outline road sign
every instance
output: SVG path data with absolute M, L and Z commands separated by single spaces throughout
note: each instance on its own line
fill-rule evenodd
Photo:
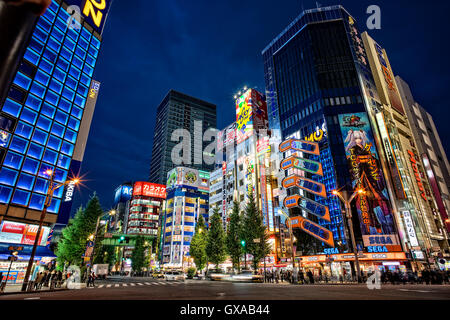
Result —
M 291 168 L 295 168 L 303 171 L 318 175 L 323 176 L 323 173 L 322 164 L 319 162 L 308 159 L 306 159 L 296 156 L 290 156 L 281 162 L 280 167 L 283 170 L 287 170 Z
M 284 188 L 298 187 L 304 190 L 312 193 L 316 195 L 320 196 L 324 198 L 327 198 L 325 185 L 321 183 L 302 177 L 296 175 L 292 175 L 283 179 L 282 184 Z
M 290 208 L 298 207 L 318 217 L 327 221 L 330 221 L 330 217 L 329 208 L 326 206 L 316 202 L 307 198 L 302 197 L 298 195 L 294 195 L 284 198 L 284 206 L 289 209 Z

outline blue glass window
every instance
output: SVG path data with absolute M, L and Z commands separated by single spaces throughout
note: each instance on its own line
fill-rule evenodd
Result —
M 42 99 L 44 97 L 45 91 L 45 87 L 44 87 L 37 82 L 35 81 L 33 81 L 30 92 L 31 92 L 36 95 Z
M 86 51 L 81 48 L 82 47 L 77 47 L 75 51 L 76 56 L 77 55 L 84 60 L 86 56 Z
M 43 58 L 40 63 L 39 67 L 43 70 L 50 74 L 52 73 L 54 65 L 44 58 Z
M 28 202 L 30 197 L 30 193 L 28 192 L 16 189 L 13 198 L 11 202 L 15 204 L 26 206 L 28 205 Z
M 43 161 L 45 161 L 54 165 L 55 163 L 56 165 L 57 156 L 58 158 L 58 153 L 55 152 L 48 149 L 44 152 Z
M 88 87 L 89 87 L 91 82 L 91 78 L 87 76 L 87 75 L 83 73 L 81 76 L 80 81 L 82 83 Z
M 58 108 L 66 112 L 69 112 L 71 108 L 71 103 L 65 99 L 63 98 L 61 98 L 60 103 L 59 102 Z
M 95 58 L 97 58 L 98 54 L 98 50 L 96 49 L 91 45 L 89 48 L 88 52 Z
M 63 196 L 64 188 L 62 187 L 59 188 L 54 191 L 54 197 L 59 198 L 61 198 Z M 64 180 L 63 182 L 65 182 Z
M 17 72 L 16 76 L 13 82 L 17 85 L 27 90 L 29 89 L 31 83 L 31 79 L 26 76 L 20 72 Z
M 82 97 L 86 97 L 88 93 L 88 88 L 84 86 L 81 83 L 78 87 L 77 93 L 78 92 Z
M 19 121 L 19 122 L 15 130 L 15 134 L 16 134 L 25 138 L 28 139 L 31 137 L 31 132 L 32 134 L 33 127 L 23 122 Z
M 89 53 L 86 58 L 86 62 L 91 66 L 93 67 L 95 66 L 95 62 L 96 62 L 95 58 L 90 55 Z
M 24 58 L 30 62 L 35 65 L 38 65 L 39 57 L 39 55 L 29 48 L 28 48 L 25 53 Z
M 47 133 L 36 128 L 32 138 L 33 141 L 45 145 L 47 141 L 48 135 Z
M 29 149 L 27 153 L 28 156 L 35 158 L 39 160 L 43 157 L 42 156 L 44 149 L 43 147 L 38 145 L 34 143 L 31 143 Z
M 57 151 L 59 151 L 61 147 L 62 141 L 62 140 L 52 135 L 51 135 L 48 142 L 47 146 Z
M 80 79 L 81 71 L 75 67 L 73 66 L 70 67 L 70 73 L 69 71 L 70 75 L 72 75 L 76 80 Z
M 41 164 L 40 168 L 38 172 L 38 176 L 48 179 L 50 179 L 50 177 L 46 172 L 49 170 L 54 171 L 54 166 L 48 165 L 50 164 L 42 163 Z
M 51 27 L 51 23 L 45 19 L 41 16 L 38 21 L 38 25 L 44 30 L 48 32 L 50 31 Z
M 22 173 L 19 177 L 17 184 L 17 187 L 28 190 L 32 190 L 33 185 L 34 181 L 34 176 Z
M 58 104 L 59 100 L 59 96 L 57 94 L 50 90 L 48 90 L 46 95 L 45 100 L 51 103 L 56 106 Z
M 65 182 L 67 179 L 68 172 L 66 170 L 56 169 L 55 168 L 54 180 L 61 183 Z
M 48 47 L 47 47 L 44 52 L 43 56 L 47 59 L 52 63 L 54 64 L 55 63 L 57 58 L 57 54 L 52 50 Z
M 64 113 L 63 111 L 57 110 L 55 117 L 55 120 L 65 125 L 67 124 L 68 118 L 69 117 L 68 114 Z
M 68 124 L 69 128 L 73 129 L 74 131 L 78 132 L 80 123 L 80 121 L 75 119 L 76 118 L 70 117 Z
M 53 37 L 55 37 L 56 40 L 61 43 L 62 42 L 64 37 L 64 33 L 63 33 L 57 28 L 53 28 L 52 33 L 51 33 Z
M 67 23 L 62 19 L 59 17 L 58 17 L 55 22 L 55 24 L 61 31 L 65 32 L 67 28 Z
M 37 117 L 37 113 L 25 107 L 22 112 L 20 116 L 20 120 L 21 119 L 34 125 L 36 121 Z
M 22 171 L 32 174 L 36 174 L 39 166 L 39 162 L 30 158 L 26 158 L 24 164 L 22 168 Z
M 22 105 L 8 98 L 7 98 L 3 106 L 2 111 L 11 115 L 15 117 L 17 117 L 21 111 Z
M 42 28 L 37 25 L 33 34 L 35 37 L 44 43 L 46 42 L 48 35 L 49 34 L 42 29 Z
M 67 74 L 64 72 L 58 67 L 56 67 L 53 74 L 53 77 L 58 80 L 62 82 L 64 82 L 65 79 Z
M 75 28 L 71 29 L 68 29 L 67 34 L 69 37 L 75 41 L 77 41 L 77 40 L 79 36 L 79 34 Z M 79 25 L 77 22 L 75 23 Z
M 43 44 L 33 36 L 30 41 L 29 47 L 33 49 L 33 50 L 39 54 L 42 54 L 44 46 L 44 44 Z
M 62 143 L 61 152 L 69 156 L 72 156 L 74 148 L 74 145 L 65 141 Z
M 82 97 L 78 94 L 77 94 L 75 98 L 75 103 L 78 105 L 82 108 L 84 108 L 86 100 L 86 99 Z
M 48 212 L 53 213 L 58 213 L 60 206 L 61 200 L 53 198 L 49 207 L 48 208 Z
M 62 126 L 56 123 L 54 123 L 52 128 L 51 133 L 56 135 L 57 136 L 62 138 L 63 137 L 65 128 Z
M 69 69 L 70 63 L 66 60 L 60 56 L 58 59 L 57 66 L 61 68 L 63 71 L 67 72 Z
M 70 61 L 72 58 L 73 54 L 70 50 L 65 47 L 63 47 L 60 54 L 61 54 L 61 56 Z
M 44 14 L 42 15 L 46 18 L 51 22 L 53 22 L 56 16 L 56 15 L 53 11 L 49 10 L 46 10 Z
M 46 102 L 45 101 L 42 107 L 41 113 L 51 118 L 53 118 L 54 115 L 56 111 L 56 108 L 52 106 Z
M 57 52 L 59 52 L 60 48 L 61 48 L 61 44 L 54 38 L 51 36 L 47 43 L 48 46 L 52 49 Z
M 84 39 L 85 38 L 80 38 L 79 42 L 78 40 L 78 45 L 82 47 L 85 50 L 87 50 L 89 45 L 89 42 Z
M 59 94 L 61 94 L 62 88 L 63 87 L 62 83 L 56 80 L 57 79 L 52 79 L 51 83 L 50 84 L 50 88 L 54 91 Z
M 36 194 L 33 193 L 30 200 L 29 207 L 31 209 L 39 210 L 39 211 L 43 209 L 45 201 L 45 196 Z
M 67 21 L 68 20 L 70 16 L 67 12 L 66 10 L 59 10 L 58 15 L 58 17 L 62 19 L 63 21 Z
M 99 49 L 100 47 L 100 42 L 96 37 L 92 37 L 91 44 L 92 46 L 93 44 L 95 48 Z
M 76 141 L 77 133 L 69 129 L 68 130 L 67 128 L 66 133 L 64 138 L 69 141 L 73 143 L 77 142 Z
M 81 119 L 83 110 L 75 106 L 73 106 L 72 110 L 71 115 L 79 119 Z
M 52 1 L 51 2 L 51 3 L 49 7 L 49 9 L 56 13 L 58 10 L 59 6 L 56 2 Z
M 23 161 L 23 156 L 20 155 L 10 151 L 6 154 L 3 164 L 4 165 L 10 167 L 14 169 L 19 169 Z
M 75 90 L 77 85 L 77 81 L 69 75 L 67 79 L 66 84 L 68 86 L 74 90 Z
M 67 169 L 69 168 L 71 160 L 71 158 L 63 155 L 60 155 L 57 164 L 57 166 Z
M 69 50 L 74 51 L 75 47 L 76 47 L 76 43 L 68 37 L 67 36 L 64 42 L 64 46 L 68 48 Z
M 71 101 L 73 101 L 75 96 L 75 92 L 71 89 L 66 86 L 65 87 L 62 94 L 64 97 Z
M 50 127 L 52 123 L 52 121 L 46 117 L 42 115 L 40 115 L 37 122 L 37 127 L 38 127 L 46 131 L 49 131 Z
M 72 62 L 77 68 L 82 69 L 83 63 L 83 62 L 79 57 L 75 56 L 74 55 Z
M 24 153 L 28 145 L 28 141 L 17 136 L 14 136 L 11 142 L 10 146 L 10 150 L 16 151 L 20 153 Z
M 18 174 L 18 172 L 14 170 L 9 169 L 5 167 L 3 167 L 0 172 L 0 183 L 7 185 L 13 186 L 15 185 Z
M 81 33 L 82 37 L 83 37 L 87 40 L 89 41 L 91 38 L 91 34 L 84 26 L 83 29 L 82 28 Z
M 36 181 L 36 183 L 34 187 L 33 191 L 45 194 L 47 193 L 49 182 L 48 180 L 40 179 L 42 178 L 37 178 Z
M 50 76 L 41 70 L 38 70 L 36 74 L 35 79 L 36 80 L 43 84 L 45 86 L 47 86 L 49 82 L 50 78 Z
M 12 188 L 0 185 L 0 202 L 5 203 L 9 203 L 12 191 Z

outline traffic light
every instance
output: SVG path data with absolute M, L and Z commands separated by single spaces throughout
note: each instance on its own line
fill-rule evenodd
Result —
M 119 243 L 122 243 L 120 242 L 124 241 L 125 237 L 123 236 L 122 235 L 119 239 Z
M 244 248 L 246 243 L 245 241 L 246 240 L 241 240 L 241 244 Z

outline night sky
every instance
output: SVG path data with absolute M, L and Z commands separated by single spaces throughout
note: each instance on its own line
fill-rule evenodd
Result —
M 303 11 L 316 7 L 316 2 L 308 0 L 287 1 L 283 0 L 212 1 L 178 0 L 152 1 L 148 0 L 132 1 L 114 0 L 103 33 L 104 39 L 93 78 L 102 82 L 82 167 L 86 185 L 75 199 L 73 210 L 86 202 L 91 194 L 96 191 L 105 210 L 112 206 L 115 188 L 124 181 L 148 180 L 154 126 L 157 106 L 171 88 L 213 103 L 217 105 L 217 124 L 219 129 L 234 121 L 235 113 L 232 96 L 246 84 L 265 93 L 261 50 Z M 356 18 L 361 33 L 366 30 L 366 8 L 374 3 L 381 7 L 381 30 L 373 30 L 368 32 L 387 52 L 395 74 L 400 76 L 409 83 L 415 99 L 433 115 L 445 149 L 450 151 L 450 145 L 447 139 L 450 133 L 448 93 L 450 80 L 448 30 L 449 1 L 368 1 L 364 0 L 346 1 L 342 0 L 341 4 Z M 321 6 L 335 5 L 339 2 L 320 0 Z

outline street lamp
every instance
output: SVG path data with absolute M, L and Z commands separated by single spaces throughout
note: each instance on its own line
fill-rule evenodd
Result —
M 284 212 L 281 210 L 277 211 L 286 218 L 286 220 L 289 224 L 289 230 L 291 242 L 291 254 L 293 265 L 293 270 L 295 270 L 295 260 L 294 247 L 293 242 L 294 244 L 294 238 L 293 234 L 292 227 L 289 216 Z M 280 230 L 281 232 L 281 229 Z
M 346 215 L 348 222 L 351 238 L 353 250 L 355 256 L 355 260 L 357 269 L 357 278 L 358 284 L 360 281 L 360 266 L 358 256 L 355 239 L 352 220 L 351 203 L 356 196 L 365 194 L 365 190 L 361 189 L 357 189 L 349 198 L 346 190 L 341 193 L 339 191 L 335 190 L 332 191 L 332 194 L 336 196 L 343 202 L 345 209 Z
M 41 214 L 38 228 L 30 257 L 28 264 L 27 269 L 21 291 L 26 291 L 27 289 L 29 278 L 33 264 L 35 255 L 39 240 L 42 227 L 48 208 L 51 204 L 54 192 L 61 187 L 72 183 L 76 184 L 80 183 L 80 179 L 76 178 L 67 181 L 63 183 L 54 183 L 54 170 L 48 169 L 43 173 L 51 178 L 50 180 L 46 195 L 45 204 L 44 202 L 44 207 Z

